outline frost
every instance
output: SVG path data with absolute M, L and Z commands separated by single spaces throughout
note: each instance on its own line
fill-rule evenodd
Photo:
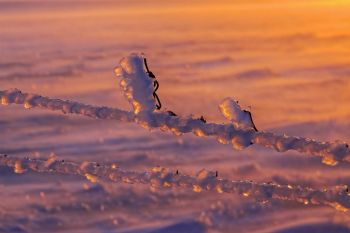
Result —
M 350 205 L 350 195 L 344 190 L 345 186 L 338 186 L 320 190 L 307 187 L 303 187 L 287 185 L 281 185 L 270 183 L 257 183 L 250 181 L 234 181 L 215 177 L 214 173 L 203 169 L 197 173 L 195 177 L 184 174 L 179 174 L 166 168 L 156 167 L 150 171 L 142 172 L 130 171 L 119 168 L 114 168 L 110 165 L 101 164 L 97 167 L 97 163 L 91 162 L 85 162 L 84 165 L 72 162 L 65 162 L 58 160 L 53 160 L 49 169 L 46 165 L 48 160 L 42 159 L 37 159 L 19 158 L 0 155 L 0 166 L 6 166 L 12 168 L 16 171 L 19 165 L 21 173 L 28 171 L 42 173 L 46 173 L 81 176 L 94 183 L 102 181 L 117 182 L 121 182 L 129 184 L 147 184 L 154 188 L 188 188 L 195 192 L 211 191 L 221 193 L 231 193 L 241 195 L 246 198 L 252 199 L 262 203 L 271 200 L 277 200 L 317 206 L 321 205 L 333 207 L 335 209 L 342 212 L 348 212 Z
M 97 107 L 76 102 L 72 101 L 66 101 L 58 99 L 54 99 L 37 95 L 32 94 L 24 93 L 17 89 L 11 89 L 13 90 L 0 91 L 1 103 L 5 105 L 12 103 L 18 104 L 50 110 L 56 111 L 60 111 L 64 113 L 77 114 L 99 119 L 112 119 L 121 121 L 125 121 L 129 122 L 134 120 L 134 114 L 122 110 L 104 107 Z
M 209 173 L 210 175 L 209 171 L 208 171 L 204 169 L 200 170 L 197 174 L 197 176 L 196 176 L 198 180 L 203 180 L 209 177 Z
M 153 82 L 149 76 L 146 72 L 144 62 L 144 57 L 140 54 L 131 54 L 130 56 L 123 58 L 120 62 L 120 66 L 115 69 L 116 75 L 121 77 L 120 85 L 122 88 L 126 97 L 131 104 L 134 108 L 134 113 L 137 114 L 143 111 L 151 112 L 155 110 L 156 103 L 153 97 Z
M 250 138 L 248 137 L 246 137 L 238 135 L 233 137 L 231 143 L 232 143 L 232 147 L 237 150 L 242 150 L 247 147 L 251 145 L 252 143 Z
M 88 173 L 85 174 L 86 179 L 93 183 L 96 183 L 98 180 L 96 176 L 95 178 L 95 176 Z
M 202 188 L 198 185 L 193 185 L 193 191 L 198 193 L 202 191 Z
M 253 122 L 252 116 L 250 112 L 246 110 L 242 110 L 238 103 L 238 102 L 231 98 L 226 98 L 219 106 L 220 111 L 227 120 L 231 121 L 233 125 L 237 128 L 246 129 L 253 129 L 257 131 L 257 130 Z
M 25 171 L 22 167 L 22 165 L 20 161 L 15 161 L 14 168 L 14 172 L 18 174 L 24 173 Z

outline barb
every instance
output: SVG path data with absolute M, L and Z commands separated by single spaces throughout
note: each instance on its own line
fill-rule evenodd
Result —
M 115 164 L 106 165 L 93 162 L 89 162 L 77 163 L 58 160 L 51 156 L 48 160 L 41 159 L 21 158 L 12 157 L 4 155 L 0 155 L 0 166 L 6 166 L 14 169 L 14 173 L 23 173 L 29 171 L 41 173 L 47 173 L 73 175 L 82 176 L 92 182 L 106 181 L 119 183 L 121 182 L 131 184 L 147 184 L 153 187 L 176 188 L 187 188 L 191 189 L 195 192 L 208 191 L 212 191 L 220 193 L 232 193 L 263 202 L 271 200 L 278 200 L 286 202 L 292 202 L 301 203 L 307 205 L 323 205 L 330 206 L 342 212 L 348 212 L 350 205 L 350 195 L 347 191 L 347 186 L 338 186 L 328 189 L 320 190 L 309 188 L 305 188 L 297 186 L 273 184 L 274 183 L 257 183 L 250 181 L 235 181 L 217 178 L 217 173 L 204 170 L 199 171 L 195 177 L 179 173 L 177 169 L 175 172 L 165 168 L 155 167 L 151 171 L 143 172 L 139 172 L 124 170 L 120 168 Z
M 231 144 L 234 149 L 241 150 L 253 144 L 257 144 L 283 152 L 289 150 L 295 150 L 299 152 L 315 156 L 321 157 L 323 163 L 330 165 L 335 165 L 338 163 L 346 163 L 350 162 L 350 150 L 347 144 L 339 141 L 333 142 L 320 142 L 306 138 L 283 135 L 277 135 L 272 133 L 261 131 L 257 131 L 252 119 L 251 114 L 241 108 L 236 101 L 230 98 L 225 99 L 220 105 L 219 108 L 223 115 L 231 123 L 223 124 L 211 123 L 207 122 L 201 118 L 185 117 L 178 116 L 170 111 L 156 111 L 156 101 L 153 96 L 154 88 L 154 84 L 145 70 L 143 56 L 135 54 L 121 60 L 120 66 L 116 68 L 116 73 L 121 79 L 120 84 L 126 97 L 134 108 L 134 112 L 128 112 L 123 110 L 105 107 L 98 107 L 71 101 L 67 101 L 45 97 L 39 95 L 23 93 L 16 89 L 12 90 L 0 91 L 1 102 L 3 105 L 12 104 L 23 104 L 25 108 L 39 107 L 39 108 L 83 115 L 99 119 L 111 119 L 126 122 L 135 122 L 148 129 L 155 128 L 159 128 L 164 131 L 170 131 L 177 135 L 191 132 L 200 137 L 207 136 L 215 137 L 221 144 Z
M 157 102 L 156 105 L 157 110 L 160 110 L 162 105 L 161 104 L 160 100 L 157 94 L 156 93 L 157 89 L 158 91 L 159 85 L 159 84 L 157 80 L 154 80 L 153 83 L 154 88 L 153 95 L 153 96 Z M 148 74 L 150 78 L 155 79 L 156 79 L 156 76 L 149 70 L 146 58 L 144 58 L 144 62 L 146 70 L 146 71 Z

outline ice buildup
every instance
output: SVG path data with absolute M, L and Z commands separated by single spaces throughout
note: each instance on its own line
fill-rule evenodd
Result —
M 245 129 L 252 129 L 252 128 L 257 131 L 252 119 L 251 113 L 250 112 L 246 110 L 242 110 L 240 106 L 237 101 L 236 101 L 232 98 L 227 98 L 223 100 L 223 101 L 219 106 L 219 108 L 221 112 L 225 118 L 232 122 L 232 123 L 236 128 Z

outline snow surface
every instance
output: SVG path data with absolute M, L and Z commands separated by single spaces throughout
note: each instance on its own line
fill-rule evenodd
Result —
M 349 90 L 348 40 L 349 4 L 345 1 L 248 1 L 139 1 L 30 1 L 0 3 L 0 90 L 17 88 L 25 93 L 36 93 L 54 98 L 89 104 L 87 115 L 101 111 L 100 119 L 33 108 L 29 110 L 17 105 L 0 106 L 0 154 L 8 154 L 8 159 L 24 160 L 21 165 L 14 163 L 14 169 L 6 166 L 0 167 L 0 232 L 238 232 L 350 232 L 348 213 L 334 203 L 319 206 L 306 198 L 303 203 L 285 201 L 272 198 L 258 200 L 248 193 L 223 193 L 219 190 L 195 192 L 199 187 L 159 187 L 159 180 L 167 180 L 169 176 L 162 177 L 161 173 L 163 166 L 172 174 L 186 175 L 192 178 L 206 177 L 231 181 L 250 181 L 254 184 L 279 185 L 321 191 L 326 189 L 330 194 L 345 193 L 350 175 L 346 161 L 332 167 L 320 162 L 321 158 L 290 150 L 283 153 L 257 145 L 250 146 L 241 151 L 232 150 L 232 146 L 219 144 L 213 138 L 184 134 L 178 136 L 157 130 L 146 130 L 136 124 L 112 120 L 133 109 L 125 98 L 113 70 L 122 58 L 137 50 L 145 53 L 151 70 L 157 76 L 160 86 L 157 92 L 165 111 L 172 111 L 179 116 L 197 118 L 203 115 L 207 122 L 231 124 L 216 108 L 225 97 L 234 97 L 242 108 L 250 111 L 260 134 L 272 132 L 261 137 L 273 148 L 277 144 L 274 135 L 289 135 L 331 142 L 337 140 L 349 142 Z M 106 166 L 136 173 L 128 173 L 128 179 L 118 182 L 103 180 L 92 174 L 87 175 L 44 173 L 30 170 L 25 165 L 26 157 L 43 161 L 41 169 L 49 169 L 63 160 L 67 166 L 72 163 L 87 169 Z M 155 185 L 128 183 L 140 173 L 156 174 Z M 92 106 L 106 106 L 124 111 L 113 113 Z M 76 106 L 66 111 L 82 113 L 81 109 Z M 129 121 L 128 114 L 122 119 Z

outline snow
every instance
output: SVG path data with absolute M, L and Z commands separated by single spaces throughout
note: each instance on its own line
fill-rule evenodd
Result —
M 232 98 L 227 98 L 223 100 L 223 101 L 219 106 L 220 111 L 227 120 L 231 121 L 233 125 L 237 128 L 246 129 L 255 129 L 255 126 L 250 112 L 245 110 L 242 110 L 237 101 Z
M 350 232 L 348 191 L 350 177 L 346 144 L 350 139 L 350 109 L 348 51 L 349 34 L 345 29 L 350 19 L 347 1 L 327 3 L 323 1 L 216 1 L 104 1 L 28 1 L 0 3 L 0 91 L 0 155 L 7 154 L 7 160 L 1 157 L 0 176 L 0 232 L 114 232 L 119 233 L 194 232 L 199 233 L 240 232 Z M 126 98 L 120 84 L 122 76 L 115 77 L 114 67 L 119 66 L 120 59 L 136 51 L 135 56 L 145 57 L 160 86 L 157 92 L 163 106 L 159 110 L 149 103 L 152 111 L 141 111 L 135 115 L 133 104 Z M 241 109 L 236 117 L 248 109 L 259 132 L 251 128 L 249 120 L 237 122 L 223 117 L 218 107 L 228 96 L 237 102 Z M 146 81 L 152 81 L 140 60 L 138 74 Z M 151 90 L 136 94 L 152 96 L 150 103 L 154 101 Z M 169 115 L 167 111 L 175 112 L 177 117 Z M 328 17 L 329 8 L 334 14 Z M 202 115 L 207 123 L 199 120 Z M 128 78 L 140 78 L 129 74 Z

